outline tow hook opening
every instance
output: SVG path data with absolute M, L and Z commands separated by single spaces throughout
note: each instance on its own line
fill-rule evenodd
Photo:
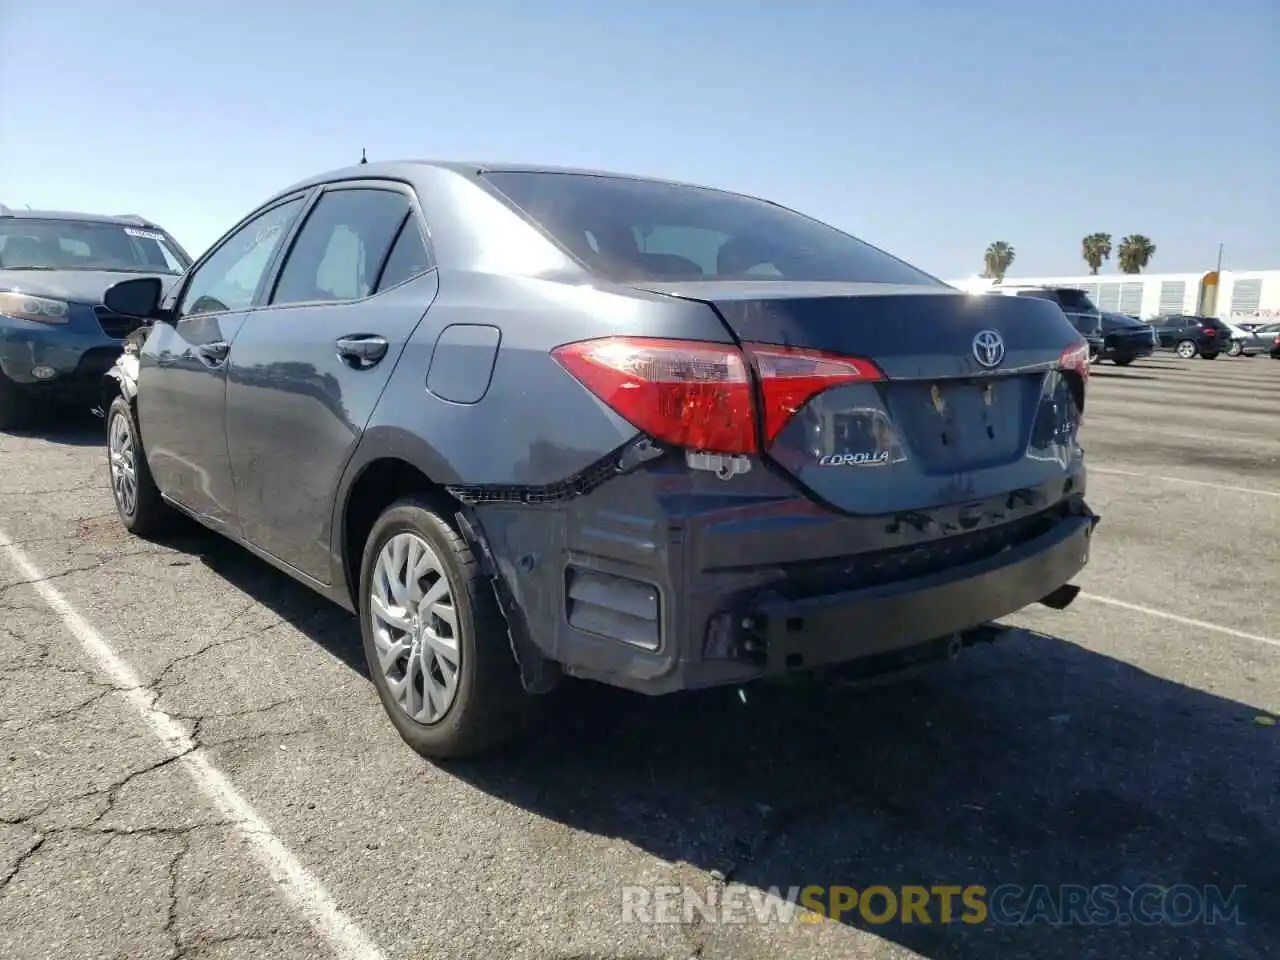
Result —
M 1063 610 L 1072 604 L 1081 591 L 1081 587 L 1071 584 L 1064 584 L 1039 600 L 1040 603 L 1055 610 Z

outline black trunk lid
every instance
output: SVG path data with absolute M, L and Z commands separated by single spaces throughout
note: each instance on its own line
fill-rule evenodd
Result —
M 812 397 L 780 433 L 767 453 L 822 501 L 852 513 L 883 513 L 951 504 L 1030 487 L 1073 470 L 1079 453 L 1074 434 L 1083 398 L 1082 383 L 1058 371 L 1063 351 L 1081 343 L 1080 336 L 1055 303 L 1029 298 L 987 296 L 916 286 L 766 281 L 646 283 L 644 289 L 709 303 L 743 344 L 777 344 L 869 359 L 885 374 L 886 380 L 835 386 Z M 997 347 L 995 355 L 983 351 L 979 340 L 992 340 Z

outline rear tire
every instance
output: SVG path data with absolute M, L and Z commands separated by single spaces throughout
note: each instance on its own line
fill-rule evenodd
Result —
M 1196 357 L 1199 353 L 1199 349 L 1194 341 L 1188 340 L 1183 340 L 1178 343 L 1175 349 L 1178 356 L 1183 359 L 1191 359 Z
M 2 373 L 0 373 L 0 430 L 13 430 L 27 428 L 35 419 L 37 409 L 33 399 L 27 392 Z
M 1114 359 L 1114 363 L 1119 366 L 1127 366 L 1133 363 L 1135 358 L 1133 357 L 1119 357 Z
M 1205 360 L 1215 360 L 1219 356 L 1219 352 L 1213 352 L 1211 353 L 1202 353 L 1201 358 Z
M 390 505 L 377 519 L 367 539 L 361 565 L 359 616 L 366 662 L 382 705 L 402 739 L 421 756 L 436 761 L 485 752 L 532 729 L 542 700 L 524 691 L 504 620 L 491 585 L 466 542 L 424 498 L 410 497 Z M 418 577 L 408 573 L 410 566 L 422 571 Z
M 107 413 L 107 454 L 113 499 L 122 524 L 132 534 L 146 539 L 171 530 L 177 518 L 175 511 L 165 503 L 149 469 L 144 449 L 130 403 L 121 395 L 112 401 Z

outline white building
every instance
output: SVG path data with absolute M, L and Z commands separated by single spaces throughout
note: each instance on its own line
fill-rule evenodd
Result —
M 1110 274 L 1045 277 L 1005 277 L 1006 283 L 1063 286 L 1082 289 L 1101 310 L 1128 314 L 1144 318 L 1162 314 L 1196 314 L 1203 273 L 1154 274 Z M 1223 270 L 1219 277 L 1216 316 L 1230 320 L 1280 320 L 1280 270 L 1250 271 Z M 947 281 L 950 285 L 963 289 L 980 289 L 990 282 L 973 278 Z

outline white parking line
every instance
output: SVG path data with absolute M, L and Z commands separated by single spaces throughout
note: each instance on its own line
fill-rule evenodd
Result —
M 1128 602 L 1082 591 L 1078 597 L 1096 602 L 1163 619 L 1199 629 L 1216 632 L 1237 638 L 1275 647 L 1280 649 L 1280 640 L 1231 628 L 1205 621 L 1185 617 L 1164 611 Z
M 117 689 L 121 690 L 129 703 L 168 752 L 183 766 L 200 790 L 238 830 L 284 896 L 343 960 L 383 960 L 383 953 L 353 921 L 341 911 L 320 881 L 307 871 L 244 798 L 173 717 L 155 706 L 156 695 L 141 684 L 135 672 L 72 606 L 6 533 L 0 530 L 0 547 L 16 567 Z
M 1109 468 L 1098 467 L 1090 465 L 1088 469 L 1090 473 L 1106 474 L 1162 482 L 1199 486 L 1233 492 L 1280 498 L 1280 492 L 1222 484 L 1206 481 L 1134 472 Z

